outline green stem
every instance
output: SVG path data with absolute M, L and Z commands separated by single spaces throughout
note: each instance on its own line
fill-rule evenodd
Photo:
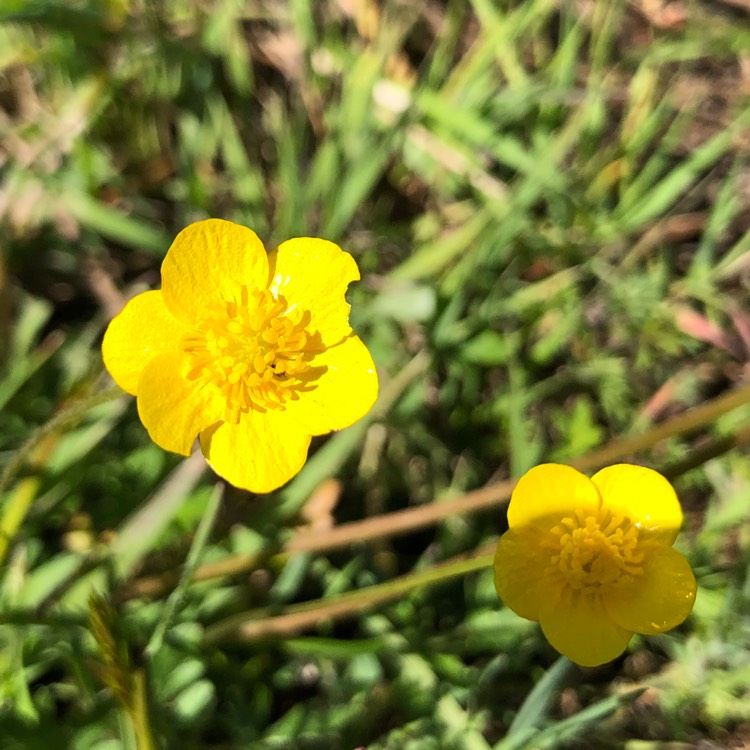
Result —
M 223 485 L 217 485 L 211 496 L 207 507 L 201 519 L 183 568 L 182 576 L 177 586 L 168 598 L 163 609 L 158 623 L 146 648 L 146 654 L 152 657 L 159 651 L 163 643 L 164 637 L 186 595 L 187 588 L 193 579 L 194 574 L 201 556 L 206 546 L 220 509 L 223 492 Z
M 687 453 L 682 459 L 664 466 L 660 471 L 670 481 L 692 470 L 701 466 L 707 462 L 724 454 L 737 447 L 747 444 L 750 440 L 750 427 L 746 427 L 733 434 L 716 438 L 708 443 Z
M 261 608 L 229 618 L 208 628 L 205 633 L 205 643 L 214 644 L 231 635 L 242 639 L 252 639 L 270 635 L 289 633 L 316 623 L 321 619 L 351 614 L 359 610 L 397 598 L 414 590 L 492 566 L 494 556 L 490 554 L 468 557 L 464 555 L 449 562 L 358 591 L 347 592 L 333 597 L 301 603 L 287 607 L 282 615 L 272 617 L 268 608 Z

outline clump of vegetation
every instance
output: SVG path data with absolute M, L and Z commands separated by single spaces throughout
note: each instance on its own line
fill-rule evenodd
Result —
M 747 737 L 748 715 L 747 455 L 750 224 L 748 11 L 742 2 L 492 2 L 488 0 L 274 2 L 119 0 L 13 0 L 0 10 L 0 730 L 7 748 L 317 748 L 382 750 L 663 747 L 707 741 L 727 748 Z M 151 444 L 134 407 L 103 371 L 100 347 L 104 327 L 130 297 L 160 284 L 159 266 L 176 233 L 210 216 L 252 227 L 269 249 L 292 236 L 324 237 L 354 256 L 363 280 L 348 291 L 352 325 L 379 366 L 380 397 L 373 411 L 349 429 L 313 441 L 308 463 L 288 485 L 266 496 L 237 490 L 211 474 L 199 452 L 184 460 Z M 700 587 L 693 616 L 672 634 L 634 639 L 627 655 L 604 667 L 583 671 L 559 661 L 536 627 L 499 604 L 486 560 L 504 529 L 510 482 L 541 461 L 567 462 L 586 472 L 624 460 L 656 467 L 676 485 L 687 521 L 677 547 L 692 563 Z

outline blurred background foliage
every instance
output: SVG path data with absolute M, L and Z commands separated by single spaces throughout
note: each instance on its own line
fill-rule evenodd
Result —
M 0 733 L 2 748 L 182 748 L 456 750 L 558 747 L 650 749 L 745 747 L 750 738 L 750 546 L 747 406 L 623 458 L 672 469 L 688 517 L 681 545 L 696 567 L 700 588 L 694 616 L 675 634 L 633 642 L 629 656 L 597 670 L 573 670 L 558 662 L 536 629 L 498 604 L 488 569 L 469 569 L 437 586 L 415 585 L 367 609 L 369 587 L 409 574 L 418 583 L 445 560 L 488 552 L 505 525 L 502 499 L 475 512 L 440 514 L 442 502 L 521 473 L 542 460 L 572 461 L 612 439 L 638 434 L 745 381 L 750 347 L 748 276 L 750 261 L 750 5 L 744 0 L 425 0 L 89 0 L 4 0 L 0 14 L 0 545 Z M 221 486 L 196 457 L 182 463 L 150 443 L 130 399 L 104 392 L 99 344 L 103 328 L 130 295 L 159 284 L 158 266 L 176 232 L 191 222 L 214 215 L 252 226 L 270 247 L 291 236 L 323 235 L 355 255 L 364 279 L 349 291 L 353 326 L 371 348 L 381 374 L 382 398 L 370 417 L 349 430 L 315 442 L 307 467 L 288 487 L 262 498 Z M 333 527 L 417 507 L 435 513 L 433 521 L 330 542 Z

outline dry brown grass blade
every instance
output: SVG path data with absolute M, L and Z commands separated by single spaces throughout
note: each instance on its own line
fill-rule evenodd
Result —
M 305 532 L 293 538 L 285 547 L 285 551 L 292 552 L 330 550 L 358 542 L 409 532 L 432 524 L 451 516 L 483 510 L 509 499 L 516 480 L 507 480 L 443 501 L 342 525 L 325 532 Z M 750 401 L 750 385 L 747 385 L 690 410 L 648 430 L 644 435 L 614 440 L 602 448 L 569 463 L 582 471 L 589 471 L 626 459 L 670 437 L 690 432 L 712 421 L 718 416 Z
M 270 637 L 287 637 L 314 628 L 323 620 L 338 620 L 353 616 L 375 605 L 382 604 L 420 588 L 480 569 L 490 564 L 495 547 L 495 542 L 473 551 L 457 556 L 423 571 L 407 574 L 391 581 L 341 595 L 328 600 L 316 600 L 290 606 L 282 614 L 272 615 L 264 610 L 257 610 L 230 618 L 207 631 L 209 643 L 229 637 L 245 640 L 254 640 Z M 750 427 L 731 436 L 718 438 L 707 445 L 693 451 L 680 462 L 659 469 L 671 480 L 717 456 L 750 441 Z
M 332 529 L 303 531 L 292 538 L 279 550 L 270 549 L 259 555 L 240 555 L 230 557 L 199 567 L 194 578 L 198 580 L 234 575 L 252 570 L 275 553 L 323 552 L 386 537 L 407 533 L 436 523 L 450 516 L 470 513 L 500 505 L 510 498 L 516 480 L 504 480 L 481 489 L 442 501 L 341 525 Z M 586 472 L 627 459 L 670 437 L 686 434 L 714 421 L 719 416 L 750 401 L 750 385 L 745 385 L 707 403 L 693 408 L 638 436 L 615 440 L 597 450 L 570 462 L 574 467 Z M 128 599 L 140 596 L 158 596 L 176 584 L 176 574 L 167 573 L 133 581 L 118 593 L 118 599 Z M 750 436 L 741 431 L 726 444 L 734 445 L 744 443 Z M 722 444 L 707 451 L 705 460 L 723 452 Z M 670 471 L 670 476 L 677 476 L 680 471 Z

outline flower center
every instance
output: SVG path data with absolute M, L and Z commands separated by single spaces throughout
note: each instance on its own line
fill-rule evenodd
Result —
M 644 552 L 639 551 L 639 527 L 621 514 L 614 514 L 601 508 L 595 515 L 589 515 L 578 509 L 573 517 L 567 517 L 551 529 L 551 536 L 547 545 L 552 553 L 550 564 L 552 572 L 562 573 L 565 582 L 574 590 L 596 593 L 601 588 L 615 585 L 631 576 L 640 575 L 643 571 Z
M 223 302 L 212 315 L 199 323 L 191 334 L 183 339 L 183 348 L 193 358 L 187 378 L 202 381 L 218 389 L 226 400 L 225 422 L 235 423 L 249 410 L 283 409 L 289 400 L 297 400 L 301 391 L 310 389 L 310 382 L 318 373 L 310 365 L 311 358 L 322 349 L 317 336 L 305 329 L 311 319 L 309 311 L 290 310 L 284 296 L 274 297 L 269 290 L 250 289 L 243 285 L 238 291 L 237 299 Z

